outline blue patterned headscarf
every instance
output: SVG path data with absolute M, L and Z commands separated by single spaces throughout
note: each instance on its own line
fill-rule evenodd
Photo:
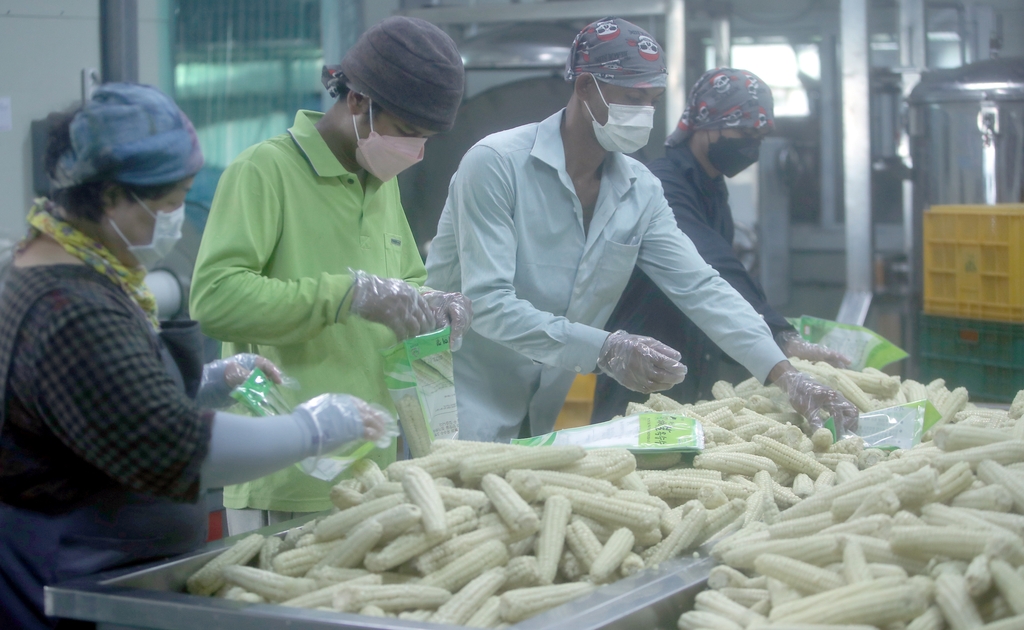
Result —
M 147 186 L 170 184 L 196 174 L 203 167 L 203 157 L 193 125 L 171 98 L 152 86 L 124 83 L 104 84 L 95 91 L 92 97 L 74 117 L 70 125 L 71 147 L 58 159 L 52 178 L 53 188 L 65 188 L 104 178 L 130 185 Z
M 730 128 L 745 128 L 758 130 L 774 128 L 773 96 L 769 87 L 757 76 L 746 70 L 724 67 L 706 71 L 694 85 L 689 95 L 687 105 L 676 128 L 666 140 L 666 145 L 675 146 L 686 142 L 694 132 L 702 130 L 718 130 Z

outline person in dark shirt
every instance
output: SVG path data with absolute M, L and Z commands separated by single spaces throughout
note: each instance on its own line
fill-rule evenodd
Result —
M 29 233 L 18 247 L 0 290 L 0 569 L 0 628 L 39 629 L 56 627 L 61 622 L 44 614 L 44 586 L 128 564 L 188 552 L 206 541 L 207 510 L 199 500 L 201 489 L 252 480 L 355 440 L 379 438 L 390 420 L 380 411 L 349 395 L 325 394 L 299 406 L 290 414 L 255 419 L 201 408 L 230 400 L 227 395 L 258 364 L 279 381 L 275 366 L 265 361 L 240 356 L 203 367 L 196 322 L 159 322 L 154 297 L 143 282 L 147 269 L 169 252 L 181 235 L 185 195 L 203 160 L 192 125 L 169 97 L 149 86 L 115 83 L 103 85 L 77 112 L 53 116 L 45 163 L 54 190 L 50 198 L 38 198 L 28 214 Z
M 666 140 L 666 155 L 647 166 L 659 178 L 680 229 L 690 238 L 703 258 L 754 307 L 766 322 L 786 355 L 845 367 L 848 359 L 822 346 L 804 342 L 786 319 L 769 305 L 762 286 L 747 271 L 733 250 L 734 226 L 724 177 L 733 177 L 757 161 L 761 140 L 774 128 L 773 101 L 769 87 L 749 71 L 721 68 L 706 72 L 692 88 L 686 109 L 676 129 Z M 723 352 L 673 304 L 645 273 L 636 268 L 605 329 L 623 329 L 662 341 L 682 354 L 681 362 L 688 366 L 687 379 L 662 393 L 684 403 L 712 397 L 709 390 L 717 379 Z M 592 422 L 602 422 L 624 413 L 628 402 L 642 402 L 646 395 L 626 389 L 606 375 L 598 375 Z

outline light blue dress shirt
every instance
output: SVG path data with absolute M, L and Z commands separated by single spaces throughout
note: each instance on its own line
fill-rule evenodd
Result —
M 505 442 L 515 437 L 524 418 L 529 417 L 533 435 L 551 431 L 575 374 L 593 372 L 608 333 L 603 328 L 625 287 L 636 264 L 714 341 L 762 382 L 784 356 L 758 313 L 702 259 L 690 240 L 679 230 L 658 179 L 639 162 L 619 153 L 609 153 L 604 163 L 599 193 L 589 230 L 584 230 L 582 207 L 566 169 L 560 126 L 564 109 L 543 121 L 490 135 L 468 150 L 450 184 L 449 193 L 427 260 L 427 285 L 438 290 L 462 292 L 473 301 L 474 320 L 461 349 L 453 355 L 461 439 Z

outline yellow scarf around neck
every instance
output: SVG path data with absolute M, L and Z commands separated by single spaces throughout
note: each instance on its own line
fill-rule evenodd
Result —
M 145 283 L 146 269 L 141 266 L 129 268 L 122 263 L 100 242 L 88 236 L 70 224 L 56 217 L 53 211 L 55 207 L 52 202 L 44 198 L 37 198 L 28 214 L 27 221 L 30 227 L 28 234 L 19 244 L 17 248 L 19 252 L 42 233 L 57 241 L 70 254 L 105 276 L 124 290 L 126 294 L 134 300 L 143 311 L 155 331 L 160 330 L 155 297 Z

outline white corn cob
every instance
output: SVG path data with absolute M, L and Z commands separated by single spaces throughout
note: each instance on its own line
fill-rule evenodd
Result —
M 829 448 L 828 452 L 835 453 L 857 455 L 864 450 L 864 440 L 859 436 L 850 436 L 837 441 Z
M 713 485 L 705 485 L 699 489 L 697 499 L 708 509 L 713 509 L 729 503 L 729 499 L 725 494 L 720 487 Z
M 630 452 L 624 449 L 594 449 L 586 453 L 585 457 L 567 466 L 557 468 L 562 472 L 607 480 L 613 482 L 636 470 L 636 459 Z
M 990 531 L 997 535 L 1017 536 L 1016 533 L 958 508 L 950 507 L 937 503 L 927 505 L 922 508 L 922 519 L 927 525 L 964 528 L 979 531 Z
M 748 577 L 739 571 L 728 566 L 719 564 L 710 570 L 707 582 L 708 587 L 716 590 L 729 587 L 738 588 L 748 588 L 752 578 Z
M 722 554 L 721 560 L 731 566 L 741 569 L 753 569 L 755 559 L 760 555 L 766 553 L 774 553 L 816 565 L 822 565 L 840 560 L 842 556 L 842 551 L 839 539 L 835 536 L 816 535 L 801 539 L 794 539 L 772 540 L 749 543 L 731 549 Z
M 462 506 L 469 506 L 478 512 L 483 510 L 490 504 L 486 494 L 481 491 L 471 489 L 450 487 L 442 485 L 441 481 L 448 478 L 434 478 L 435 485 L 447 511 Z
M 264 536 L 257 534 L 253 534 L 236 543 L 221 553 L 188 578 L 185 585 L 190 594 L 208 596 L 221 589 L 225 584 L 223 569 L 228 566 L 246 564 L 259 553 L 264 543 Z
M 870 493 L 865 497 L 854 511 L 848 518 L 854 520 L 877 514 L 893 515 L 900 510 L 901 504 L 899 499 L 895 492 L 888 488 L 884 488 L 876 493 Z M 837 520 L 843 517 L 833 512 Z
M 394 462 L 387 467 L 385 473 L 391 482 L 400 482 L 407 469 L 412 466 L 418 467 L 434 477 L 448 477 L 458 473 L 461 460 L 465 453 L 459 447 L 433 452 L 429 456 Z M 482 450 L 491 453 L 495 452 L 495 447 L 508 446 L 488 443 L 472 442 L 464 442 L 474 448 L 473 452 L 478 453 Z
M 398 619 L 417 622 L 428 622 L 434 611 L 428 610 L 415 610 L 413 611 L 406 611 L 398 614 Z
M 480 628 L 492 628 L 497 626 L 500 622 L 500 597 L 496 596 L 492 596 L 485 600 L 464 624 L 469 627 Z
M 825 535 L 848 534 L 871 536 L 881 536 L 886 537 L 893 524 L 893 518 L 885 514 L 877 514 L 855 520 L 849 520 L 833 525 L 822 530 L 818 533 Z
M 848 539 L 844 542 L 842 576 L 844 580 L 849 584 L 871 581 L 874 577 L 868 564 L 861 544 L 855 539 Z
M 316 525 L 314 532 L 317 541 L 321 543 L 338 539 L 346 534 L 353 528 L 367 519 L 405 502 L 407 498 L 403 495 L 398 494 L 385 496 L 336 513 L 325 518 Z
M 487 472 L 502 475 L 515 468 L 528 469 L 557 469 L 564 468 L 584 458 L 588 454 L 580 446 L 550 446 L 541 448 L 522 447 L 514 450 L 491 453 L 482 453 L 468 456 L 463 459 L 459 468 L 460 475 L 463 481 L 469 483 L 479 482 Z
M 437 539 L 421 532 L 405 534 L 397 538 L 378 552 L 371 552 L 367 554 L 364 563 L 367 569 L 376 572 L 382 572 L 400 565 L 428 551 L 438 543 Z M 463 506 L 452 510 L 446 513 L 446 523 L 450 532 L 468 524 L 475 528 L 477 521 L 476 512 L 470 506 Z
M 718 453 L 739 453 L 756 454 L 757 450 L 757 445 L 751 442 L 744 441 L 730 432 L 730 435 L 738 441 L 733 442 L 727 441 L 720 441 L 713 443 L 707 442 L 702 452 L 707 454 Z
M 784 582 L 802 592 L 811 594 L 842 587 L 845 583 L 843 577 L 833 571 L 820 568 L 810 564 L 775 554 L 763 554 L 755 559 L 754 568 L 758 573 Z
M 727 504 L 711 510 L 708 510 L 705 525 L 694 544 L 699 544 L 704 542 L 717 535 L 729 525 L 743 515 L 745 507 L 745 501 L 738 499 L 734 499 Z
M 955 496 L 950 503 L 953 507 L 1002 512 L 1009 512 L 1013 507 L 1014 503 L 1012 497 L 1004 486 L 997 484 L 990 484 L 980 488 L 966 490 Z
M 774 462 L 769 458 L 756 455 L 749 455 L 741 453 L 713 453 L 697 455 L 694 459 L 693 464 L 695 468 L 717 470 L 727 474 L 738 474 L 750 476 L 761 470 L 766 470 L 771 473 L 777 472 L 777 468 Z
M 400 504 L 369 519 L 379 523 L 382 528 L 381 542 L 389 542 L 421 522 L 421 511 L 417 506 L 410 504 Z
M 320 588 L 362 577 L 368 575 L 367 571 L 363 569 L 344 569 L 332 567 L 322 567 L 309 570 L 305 577 L 315 580 Z
M 508 589 L 513 589 L 539 585 L 541 579 L 538 559 L 533 556 L 519 556 L 511 559 L 505 568 L 507 579 L 504 587 Z
M 259 552 L 258 564 L 258 568 L 268 571 L 272 570 L 272 561 L 280 549 L 283 542 L 281 538 L 275 536 L 271 536 L 266 538 Z
M 371 574 L 341 582 L 326 585 L 314 591 L 280 603 L 284 606 L 311 609 L 331 606 L 334 599 L 341 592 L 361 586 L 372 586 L 381 585 L 383 581 L 380 575 Z
M 977 598 L 988 592 L 992 585 L 993 578 L 989 568 L 989 559 L 983 555 L 979 555 L 971 561 L 964 575 L 968 593 L 972 597 Z
M 523 500 L 529 503 L 533 503 L 546 498 L 547 492 L 544 497 L 540 496 L 544 485 L 534 471 L 522 470 L 510 470 L 505 476 L 507 482 Z
M 509 539 L 509 532 L 507 527 L 502 523 L 482 527 L 450 539 L 421 554 L 415 561 L 416 569 L 424 574 L 435 573 L 455 559 L 471 551 L 484 543 L 495 540 L 505 544 Z
M 351 484 L 356 480 L 345 480 L 332 487 L 330 494 L 330 501 L 340 510 L 344 510 L 362 503 L 364 499 L 363 493 Z M 361 487 L 361 483 L 356 482 L 356 485 Z
M 944 572 L 935 579 L 935 601 L 952 630 L 965 630 L 981 627 L 984 623 L 967 591 L 967 585 L 964 577 L 953 572 Z
M 494 474 L 486 474 L 481 481 L 481 487 L 491 501 L 495 508 L 514 536 L 525 537 L 537 532 L 540 526 L 540 520 L 537 515 L 509 483 L 502 478 Z
M 637 533 L 647 532 L 659 527 L 662 513 L 659 509 L 612 497 L 591 495 L 577 490 L 548 486 L 554 491 L 567 497 L 571 501 L 573 513 L 584 515 L 599 521 L 618 526 L 628 527 Z
M 551 584 L 554 580 L 565 543 L 566 531 L 572 512 L 571 502 L 565 497 L 556 495 L 547 499 L 544 504 L 544 509 L 536 544 L 537 550 L 536 554 L 541 584 Z
M 378 520 L 370 519 L 357 527 L 344 539 L 338 541 L 326 555 L 314 565 L 314 568 L 323 567 L 354 568 L 359 565 L 363 564 L 364 559 L 368 552 L 373 549 L 383 536 L 384 528 Z
M 816 453 L 814 458 L 834 472 L 839 463 L 843 462 L 856 465 L 858 461 L 858 456 L 853 454 L 833 453 Z
M 228 600 L 249 603 L 266 603 L 266 599 L 256 593 L 247 591 L 243 588 L 239 586 L 234 586 L 227 589 L 227 591 L 223 593 L 223 598 Z
M 641 477 L 634 471 L 621 477 L 615 484 L 622 490 L 642 494 L 649 494 L 649 493 Z
M 965 461 L 976 467 L 981 461 L 990 461 L 1005 465 L 1024 461 L 1024 440 L 1008 440 L 980 446 L 973 447 L 940 455 L 933 460 L 933 465 L 941 469 L 945 469 L 960 461 Z
M 600 543 L 604 544 L 614 531 L 614 529 L 605 524 L 588 517 L 573 514 L 571 521 L 579 521 L 587 526 Z M 679 516 L 680 520 L 682 516 L 680 512 Z
M 992 577 L 999 591 L 1015 615 L 1024 615 L 1024 577 L 1005 561 L 998 558 L 992 558 L 989 564 Z
M 515 487 L 512 478 L 518 475 L 527 474 L 537 479 L 541 485 L 559 486 L 576 489 L 595 494 L 601 494 L 611 496 L 619 490 L 609 481 L 560 471 L 540 470 L 523 471 L 519 470 L 510 470 L 506 475 L 506 480 Z
M 1018 512 L 1024 511 L 1024 477 L 1007 469 L 993 461 L 983 461 L 977 465 L 977 473 L 979 478 L 986 483 L 1002 485 L 1009 493 Z
M 826 452 L 834 443 L 832 432 L 827 429 L 821 428 L 815 431 L 811 436 L 812 443 L 814 444 L 814 450 L 817 452 Z
M 814 482 L 814 487 L 815 493 L 820 492 L 836 485 L 836 475 L 832 470 L 826 469 L 818 475 Z
M 295 577 L 302 576 L 345 541 L 340 539 L 322 543 L 314 543 L 277 554 L 272 561 L 273 570 L 280 574 Z
M 391 495 L 402 494 L 404 491 L 400 482 L 387 481 L 379 483 L 369 490 L 363 495 L 363 503 L 386 496 Z
M 411 466 L 406 471 L 401 482 L 406 495 L 413 504 L 420 508 L 423 528 L 427 535 L 442 538 L 447 534 L 447 527 L 444 503 L 432 478 L 427 472 L 417 466 Z
M 452 592 L 457 591 L 486 570 L 506 565 L 509 559 L 506 546 L 499 540 L 491 540 L 457 558 L 439 570 L 425 576 L 418 584 L 426 586 L 436 586 Z
M 772 611 L 771 620 L 782 622 L 837 624 L 865 624 L 875 626 L 880 626 L 895 622 L 910 620 L 924 612 L 928 604 L 928 600 L 920 590 L 910 585 L 887 588 L 876 588 L 858 595 L 844 596 L 840 594 L 841 589 L 837 589 L 807 598 L 807 604 L 812 600 L 817 600 L 813 606 L 808 606 L 801 611 L 790 614 L 776 614 Z M 882 581 L 877 580 L 873 582 L 855 584 L 853 587 L 869 587 Z
M 589 572 L 594 561 L 600 553 L 603 547 L 590 528 L 583 521 L 575 520 L 566 527 L 566 543 L 572 553 L 580 563 L 582 569 Z
M 754 435 L 751 440 L 758 445 L 760 454 L 771 459 L 780 466 L 798 473 L 802 472 L 814 479 L 828 468 L 819 463 L 811 456 L 766 437 L 759 435 Z
M 1012 433 L 1002 430 L 971 426 L 957 425 L 948 424 L 937 428 L 933 435 L 933 441 L 938 448 L 948 452 L 957 451 L 1013 439 Z
M 463 625 L 473 616 L 474 612 L 500 589 L 506 583 L 506 571 L 501 568 L 495 568 L 484 572 L 465 586 L 449 600 L 440 606 L 436 612 L 429 620 L 432 623 L 458 625 Z
M 806 473 L 798 473 L 794 478 L 792 487 L 793 493 L 802 499 L 814 494 L 814 482 Z
M 743 630 L 743 626 L 728 618 L 717 614 L 705 611 L 689 611 L 682 614 L 678 621 L 677 626 L 679 630 Z
M 839 462 L 836 466 L 836 481 L 837 485 L 851 480 L 859 474 L 859 469 L 856 463 L 844 462 Z
M 736 392 L 732 385 L 726 381 L 720 380 L 713 384 L 711 391 L 713 397 L 717 400 L 722 400 L 736 397 Z
M 424 584 L 405 584 L 401 585 L 360 585 L 341 590 L 333 599 L 333 608 L 340 612 L 355 612 L 370 604 L 385 610 L 393 612 L 414 609 L 432 609 L 442 605 L 451 599 L 451 593 L 444 589 Z
M 634 533 L 627 528 L 620 528 L 614 532 L 593 561 L 590 570 L 590 578 L 593 583 L 599 583 L 607 581 L 619 568 L 626 556 L 631 552 L 635 539 Z
M 276 574 L 272 572 L 246 566 L 232 565 L 224 568 L 223 574 L 227 582 L 237 585 L 249 591 L 257 594 L 269 601 L 280 602 L 317 590 L 317 582 L 311 579 L 290 577 Z
M 509 554 L 511 558 L 522 556 L 532 552 L 536 549 L 538 535 L 536 534 L 523 539 L 508 543 Z
M 937 495 L 935 498 L 936 502 L 945 503 L 964 492 L 973 484 L 976 479 L 967 462 L 960 462 L 952 466 L 940 475 L 938 481 L 939 486 Z
M 659 497 L 649 495 L 645 488 L 643 493 L 631 490 L 618 490 L 613 496 L 614 498 L 647 506 L 653 507 L 659 510 L 671 510 L 671 506 Z
M 753 609 L 758 606 L 763 602 L 768 602 L 770 598 L 769 593 L 767 589 L 726 587 L 717 591 L 740 605 Z
M 968 561 L 980 554 L 997 549 L 1010 553 L 1020 562 L 1019 558 L 1024 555 L 1024 546 L 1019 539 L 1008 535 L 1001 535 L 991 531 L 972 531 L 949 527 L 923 526 L 925 527 L 893 527 L 890 536 L 890 543 L 893 551 L 899 554 L 925 559 L 941 555 L 956 559 Z
M 630 552 L 622 562 L 620 568 L 620 577 L 628 577 L 637 573 L 645 568 L 645 563 L 643 558 L 636 553 Z
M 361 459 L 352 465 L 351 470 L 353 478 L 361 482 L 363 487 L 368 491 L 380 483 L 388 481 L 375 461 L 368 459 Z
M 560 605 L 594 591 L 594 586 L 587 583 L 569 583 L 564 584 L 534 587 L 511 590 L 503 594 L 500 601 L 500 614 L 503 621 L 510 623 L 515 623 L 549 609 Z
M 733 601 L 718 591 L 712 591 L 699 592 L 695 599 L 694 610 L 709 612 L 723 616 L 744 627 L 750 624 L 763 622 L 765 617 Z
M 981 628 L 984 630 L 1019 630 L 1020 628 L 1024 628 L 1024 615 L 1017 615 L 1015 616 L 1002 619 L 988 623 Z
M 707 511 L 699 504 L 695 504 L 682 518 L 665 539 L 644 553 L 645 566 L 655 566 L 666 560 L 677 556 L 692 546 L 702 532 L 707 520 Z
M 817 533 L 836 523 L 830 511 L 816 514 L 792 520 L 779 522 L 768 527 L 768 531 L 770 539 L 799 538 Z
M 763 490 L 758 490 L 747 498 L 744 514 L 743 523 L 742 527 L 748 527 L 753 523 L 761 521 L 764 515 L 765 499 L 765 494 Z
M 565 550 L 559 565 L 559 574 L 568 582 L 575 582 L 586 576 L 587 571 L 583 567 L 575 555 L 570 550 Z
M 399 397 L 394 401 L 403 436 L 413 458 L 420 458 L 430 454 L 430 449 L 432 434 L 425 417 L 418 396 L 414 395 L 406 395 Z
M 994 511 L 973 509 L 969 508 L 956 507 L 957 510 L 999 526 L 1011 532 L 1020 537 L 1024 538 L 1024 516 Z

